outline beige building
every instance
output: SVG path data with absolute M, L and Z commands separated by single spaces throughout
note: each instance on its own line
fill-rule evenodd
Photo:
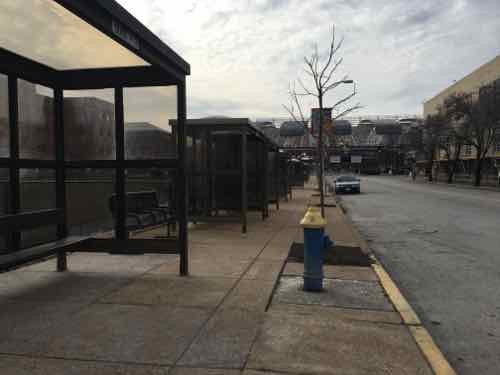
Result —
M 468 75 L 442 91 L 432 98 L 424 103 L 424 119 L 430 114 L 434 114 L 437 110 L 444 102 L 446 98 L 453 94 L 460 93 L 468 93 L 477 92 L 481 86 L 488 84 L 500 79 L 500 55 L 489 62 L 483 65 Z
M 437 112 L 438 108 L 444 104 L 445 99 L 454 94 L 459 93 L 472 93 L 477 92 L 484 85 L 489 84 L 500 79 L 500 55 L 483 65 L 465 77 L 455 83 L 424 103 L 424 118 Z M 490 178 L 498 183 L 497 175 L 500 170 L 500 141 L 493 145 L 487 156 L 487 160 L 484 173 L 487 179 Z M 472 173 L 476 156 L 474 147 L 468 144 L 463 146 L 460 157 L 461 161 L 460 166 L 463 177 L 472 175 Z M 436 155 L 435 161 L 438 165 L 438 169 L 442 169 L 446 164 L 446 158 L 444 152 L 441 152 Z

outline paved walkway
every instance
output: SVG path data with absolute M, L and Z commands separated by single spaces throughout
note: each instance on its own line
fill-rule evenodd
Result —
M 53 260 L 0 276 L 0 373 L 4 375 L 45 374 L 243 374 L 248 375 L 281 374 L 432 374 L 400 317 L 386 298 L 374 272 L 368 267 L 326 266 L 326 293 L 306 294 L 300 290 L 302 263 L 285 263 L 292 242 L 302 242 L 301 229 L 298 224 L 311 195 L 311 190 L 296 190 L 293 201 L 282 204 L 280 211 L 272 210 L 270 218 L 263 222 L 256 213 L 249 218 L 249 234 L 242 236 L 239 224 L 198 224 L 190 230 L 190 278 L 178 278 L 178 258 L 173 255 L 113 256 L 109 255 L 75 254 L 69 257 L 69 273 L 56 273 Z M 328 208 L 329 234 L 346 243 L 355 243 L 355 238 L 336 208 Z

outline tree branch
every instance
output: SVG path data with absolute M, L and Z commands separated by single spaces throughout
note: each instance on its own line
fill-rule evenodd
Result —
M 332 109 L 334 109 L 338 106 L 346 102 L 356 95 L 356 85 L 354 85 L 353 92 L 337 102 L 332 106 Z
M 357 103 L 357 104 L 351 107 L 346 109 L 335 116 L 333 117 L 333 121 L 334 121 L 352 112 L 363 108 L 364 107 L 359 104 L 361 103 Z

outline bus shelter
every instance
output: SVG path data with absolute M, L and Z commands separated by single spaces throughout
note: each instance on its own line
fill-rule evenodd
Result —
M 274 192 L 279 190 L 278 167 L 277 161 L 278 147 L 257 128 L 253 126 L 249 118 L 208 118 L 204 119 L 190 119 L 186 121 L 187 142 L 188 188 L 188 202 L 190 220 L 197 221 L 211 221 L 240 219 L 243 233 L 247 231 L 247 217 L 248 211 L 260 211 L 264 220 L 269 214 L 268 205 L 271 200 L 279 206 L 279 199 L 275 197 Z
M 0 235 L 2 240 L 0 252 L 0 270 L 4 271 L 56 254 L 59 272 L 66 269 L 66 253 L 74 251 L 106 252 L 118 254 L 155 253 L 180 253 L 180 275 L 188 275 L 185 130 L 186 106 L 186 76 L 190 74 L 190 65 L 113 0 L 25 0 L 0 2 L 0 11 L 8 21 L 0 24 L 0 169 L 1 187 Z M 133 222 L 144 228 L 148 219 L 151 225 L 165 222 L 167 216 L 175 222 L 176 229 L 174 237 L 146 238 L 130 235 Z M 146 137 L 141 141 L 141 136 L 157 132 L 165 142 L 150 148 Z M 170 132 L 168 123 L 174 118 L 178 125 L 174 138 Z M 109 228 L 108 235 L 95 234 L 103 228 Z

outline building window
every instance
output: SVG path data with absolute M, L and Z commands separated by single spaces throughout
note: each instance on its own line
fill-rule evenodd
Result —
M 497 128 L 495 131 L 495 151 L 496 153 L 500 153 L 500 128 Z
M 466 144 L 465 147 L 464 152 L 465 156 L 472 156 L 472 145 L 470 144 Z

